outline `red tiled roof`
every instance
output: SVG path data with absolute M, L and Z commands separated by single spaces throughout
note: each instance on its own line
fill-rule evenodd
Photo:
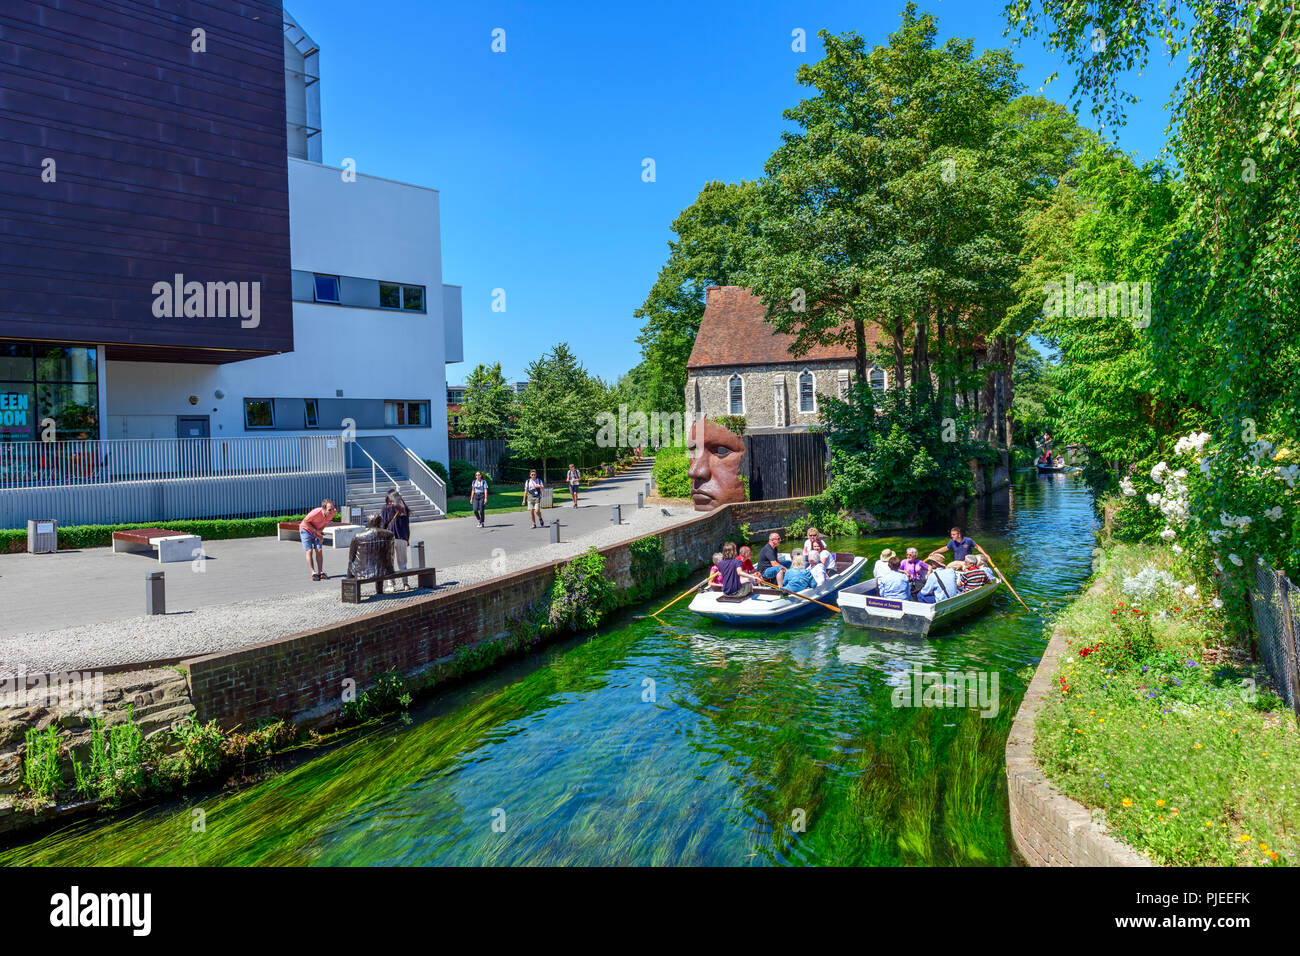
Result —
M 802 364 L 818 361 L 855 359 L 855 350 L 839 344 L 816 345 L 804 356 L 797 359 L 792 356 L 790 349 L 795 337 L 775 330 L 766 320 L 762 300 L 741 286 L 723 286 L 708 288 L 706 307 L 687 368 L 726 367 L 744 365 L 794 363 Z M 868 350 L 875 346 L 881 335 L 880 329 L 868 324 L 866 332 Z

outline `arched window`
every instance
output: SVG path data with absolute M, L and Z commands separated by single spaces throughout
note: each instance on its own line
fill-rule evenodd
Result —
M 884 370 L 878 368 L 874 368 L 869 371 L 869 383 L 871 388 L 877 391 L 883 392 L 887 386 L 887 376 Z
M 801 372 L 798 380 L 799 386 L 799 409 L 801 413 L 815 413 L 816 409 L 815 375 L 810 371 Z
M 744 415 L 744 404 L 743 381 L 740 375 L 734 373 L 730 378 L 728 383 L 729 399 L 729 415 Z

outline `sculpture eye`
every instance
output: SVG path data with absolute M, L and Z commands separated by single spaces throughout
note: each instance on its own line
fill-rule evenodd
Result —
M 731 454 L 733 451 L 725 446 L 716 446 L 712 451 L 716 458 L 725 458 Z

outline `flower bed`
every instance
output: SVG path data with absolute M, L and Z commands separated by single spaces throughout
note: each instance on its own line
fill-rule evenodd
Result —
M 1247 652 L 1224 638 L 1222 612 L 1203 597 L 1197 584 L 1177 579 L 1169 550 L 1145 545 L 1116 545 L 1106 555 L 1099 575 L 1103 586 L 1086 593 L 1055 622 L 1067 636 L 1069 650 L 1054 678 L 1055 691 L 1041 710 L 1035 728 L 1035 757 L 1048 778 L 1068 795 L 1090 807 L 1112 834 L 1154 861 L 1172 865 L 1281 865 L 1297 863 L 1300 839 L 1300 730 Z

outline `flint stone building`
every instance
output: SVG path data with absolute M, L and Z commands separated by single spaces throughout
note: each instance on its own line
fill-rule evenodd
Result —
M 721 286 L 708 289 L 704 316 L 689 360 L 685 404 L 689 416 L 701 413 L 711 419 L 726 415 L 744 415 L 748 431 L 807 430 L 820 423 L 821 403 L 825 397 L 847 398 L 855 373 L 855 352 L 841 345 L 819 345 L 798 360 L 790 354 L 794 336 L 778 332 L 766 321 L 762 300 L 741 286 Z M 868 371 L 871 387 L 885 390 L 890 372 L 870 364 Z M 867 328 L 867 347 L 875 347 L 880 334 L 879 329 Z

